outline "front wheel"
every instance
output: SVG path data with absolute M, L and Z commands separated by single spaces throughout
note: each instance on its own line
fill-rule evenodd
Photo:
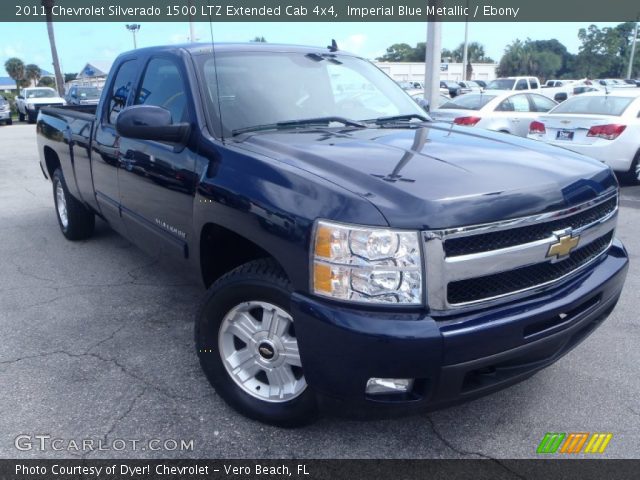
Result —
M 621 174 L 620 179 L 625 183 L 631 185 L 640 185 L 640 151 L 638 151 L 633 160 L 628 171 Z
M 247 263 L 226 274 L 211 286 L 196 319 L 196 346 L 201 365 L 208 379 L 222 398 L 230 405 L 244 415 L 262 422 L 279 426 L 292 427 L 310 423 L 317 418 L 317 407 L 315 395 L 307 386 L 304 375 L 295 332 L 295 320 L 289 311 L 290 285 L 282 270 L 274 261 L 263 259 Z
M 24 122 L 25 120 L 25 114 L 19 111 L 18 110 L 18 114 L 19 120 L 20 122 Z

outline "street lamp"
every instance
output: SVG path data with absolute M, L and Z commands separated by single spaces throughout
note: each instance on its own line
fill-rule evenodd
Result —
M 136 32 L 139 31 L 139 30 L 141 26 L 138 24 L 126 24 L 126 28 L 133 34 L 133 39 L 134 49 L 137 49 L 136 36 Z
M 629 62 L 627 74 L 627 78 L 632 78 L 632 75 L 634 59 L 636 47 L 636 43 L 638 39 L 638 35 L 639 31 L 638 26 L 638 22 L 636 22 L 635 25 L 633 36 L 633 41 L 632 41 L 630 57 Z

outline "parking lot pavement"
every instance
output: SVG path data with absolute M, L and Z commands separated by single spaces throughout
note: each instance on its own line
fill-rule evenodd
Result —
M 134 452 L 129 442 L 125 451 L 88 452 L 88 458 L 212 457 L 217 458 L 441 458 L 478 457 L 511 458 L 535 457 L 535 450 L 545 432 L 612 432 L 614 436 L 606 452 L 607 457 L 640 457 L 640 376 L 640 328 L 636 301 L 640 285 L 638 254 L 640 250 L 640 187 L 623 189 L 618 234 L 628 246 L 632 269 L 616 312 L 587 341 L 556 364 L 520 385 L 461 406 L 412 418 L 365 422 L 328 418 L 301 430 L 281 430 L 248 420 L 231 410 L 208 384 L 200 370 L 193 347 L 192 318 L 203 289 L 172 273 L 169 267 L 150 258 L 99 222 L 95 237 L 83 243 L 70 243 L 61 236 L 54 213 L 50 183 L 45 181 L 38 167 L 34 126 L 0 127 L 0 338 L 0 458 L 49 457 L 60 458 L 80 455 L 67 443 L 58 444 L 62 451 L 30 449 L 22 452 L 14 447 L 15 436 L 44 434 L 74 442 L 121 439 L 193 441 L 193 451 L 152 451 L 139 444 Z

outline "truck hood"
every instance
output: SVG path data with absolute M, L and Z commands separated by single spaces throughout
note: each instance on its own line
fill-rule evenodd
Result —
M 382 212 L 391 227 L 423 229 L 449 228 L 491 222 L 561 209 L 585 202 L 610 189 L 617 187 L 617 182 L 610 169 L 599 162 L 566 150 L 539 142 L 503 134 L 444 124 L 433 123 L 421 128 L 324 129 L 299 131 L 283 131 L 253 134 L 240 142 L 243 147 L 279 160 L 319 176 L 366 198 Z

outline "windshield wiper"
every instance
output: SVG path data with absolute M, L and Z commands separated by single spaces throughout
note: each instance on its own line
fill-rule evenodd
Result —
M 431 120 L 429 118 L 422 115 L 416 114 L 403 114 L 405 115 L 400 115 L 381 117 L 375 119 L 374 122 L 377 125 L 383 125 L 391 123 L 405 122 L 409 122 L 411 120 L 416 119 L 422 122 L 427 122 Z
M 302 127 L 328 127 L 330 123 L 341 123 L 346 126 L 361 128 L 365 128 L 368 127 L 364 123 L 338 116 L 327 116 L 314 118 L 285 121 L 269 124 L 259 125 L 232 130 L 232 136 L 236 136 L 244 133 L 268 130 L 275 130 Z

